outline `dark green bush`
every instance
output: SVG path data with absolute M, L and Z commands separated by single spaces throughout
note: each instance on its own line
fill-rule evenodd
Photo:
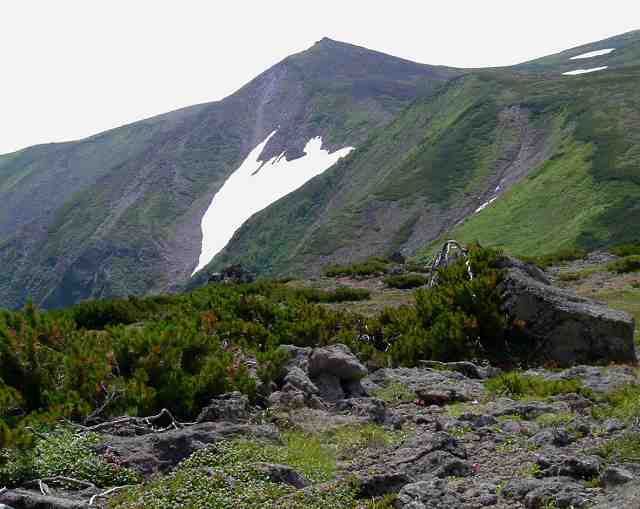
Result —
M 522 346 L 522 339 L 516 326 L 508 321 L 502 310 L 502 300 L 498 287 L 503 272 L 496 268 L 501 254 L 497 251 L 470 246 L 470 262 L 475 277 L 470 281 L 466 267 L 462 260 L 439 272 L 439 284 L 431 289 L 420 289 L 416 291 L 416 306 L 397 310 L 384 312 L 378 319 L 379 336 L 392 343 L 390 354 L 396 364 L 415 365 L 420 359 L 433 359 L 447 361 L 480 358 L 488 358 L 495 362 L 502 362 L 513 358 Z
M 388 286 L 393 288 L 404 289 L 410 289 L 419 287 L 424 286 L 427 282 L 427 277 L 421 275 L 415 274 L 403 274 L 401 275 L 388 276 L 382 281 Z
M 610 271 L 615 272 L 620 274 L 640 271 L 640 255 L 631 255 L 620 259 L 607 265 L 607 269 Z
M 344 276 L 359 277 L 375 276 L 385 274 L 389 271 L 390 266 L 390 262 L 383 258 L 377 257 L 373 257 L 363 262 L 347 266 L 333 265 L 330 266 L 325 269 L 324 274 L 329 277 L 340 277 Z
M 535 257 L 521 257 L 522 260 L 534 263 L 543 268 L 544 268 L 564 262 L 584 259 L 588 254 L 586 250 L 578 248 L 568 248 L 557 252 Z
M 310 288 L 296 289 L 296 295 L 311 303 L 332 303 L 367 300 L 370 298 L 370 290 L 348 287 L 340 287 L 332 291 L 326 291 Z
M 610 249 L 611 253 L 621 257 L 636 255 L 640 255 L 640 243 L 631 243 L 629 244 L 623 244 L 615 246 Z
M 430 264 L 425 262 L 426 263 L 421 263 L 410 261 L 405 264 L 405 268 L 408 272 L 412 272 L 428 274 L 430 271 Z

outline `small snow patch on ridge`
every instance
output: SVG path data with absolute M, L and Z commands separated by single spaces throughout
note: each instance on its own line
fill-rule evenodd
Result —
M 273 131 L 264 141 L 251 151 L 239 168 L 232 173 L 215 195 L 202 219 L 201 226 L 203 238 L 201 252 L 197 266 L 192 275 L 208 264 L 218 252 L 224 248 L 238 228 L 254 214 L 262 210 L 279 199 L 296 190 L 312 178 L 322 173 L 351 151 L 354 147 L 347 147 L 331 153 L 322 149 L 322 138 L 318 137 L 310 139 L 305 146 L 303 157 L 288 161 L 283 153 L 267 161 L 261 161 L 259 158 L 267 143 L 277 131 Z
M 601 66 L 603 67 L 599 67 L 588 69 L 580 69 L 563 73 L 563 75 L 570 76 L 585 74 L 599 71 L 604 70 L 608 68 L 608 66 Z
M 605 49 L 593 51 L 578 55 L 570 58 L 570 60 L 585 59 L 609 54 L 614 51 L 615 51 L 615 48 L 607 48 L 609 49 Z

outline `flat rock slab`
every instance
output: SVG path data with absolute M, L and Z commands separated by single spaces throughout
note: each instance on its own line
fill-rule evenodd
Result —
M 132 437 L 106 436 L 104 443 L 95 448 L 99 453 L 108 451 L 122 459 L 123 465 L 136 469 L 144 475 L 148 476 L 158 472 L 166 472 L 183 460 L 198 450 L 223 439 L 242 436 L 278 440 L 278 434 L 275 426 L 267 425 L 256 425 L 222 422 L 204 422 L 178 430 Z

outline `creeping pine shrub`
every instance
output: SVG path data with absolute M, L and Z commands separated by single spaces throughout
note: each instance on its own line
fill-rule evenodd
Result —
M 509 355 L 519 339 L 516 327 L 509 323 L 502 310 L 502 298 L 498 289 L 503 274 L 496 268 L 500 255 L 498 251 L 471 246 L 470 259 L 474 278 L 470 281 L 463 259 L 439 271 L 439 285 L 430 289 L 420 289 L 415 292 L 416 302 L 415 307 L 384 313 L 379 318 L 385 337 L 398 337 L 397 341 L 393 342 L 390 353 L 396 364 L 415 365 L 419 359 L 432 359 L 450 361 L 478 358 L 487 358 L 498 361 Z
M 611 263 L 607 265 L 607 269 L 620 274 L 640 271 L 640 255 L 631 255 Z
M 384 274 L 388 272 L 390 264 L 385 258 L 373 257 L 363 262 L 347 266 L 333 265 L 327 267 L 323 273 L 328 277 L 339 277 L 343 276 L 364 277 Z
M 611 248 L 610 252 L 618 256 L 623 257 L 635 255 L 640 255 L 640 242 L 636 243 L 622 244 Z
M 427 283 L 427 279 L 425 276 L 417 274 L 408 274 L 402 275 L 388 276 L 383 280 L 386 285 L 393 288 L 404 289 L 410 289 L 419 287 L 423 286 Z

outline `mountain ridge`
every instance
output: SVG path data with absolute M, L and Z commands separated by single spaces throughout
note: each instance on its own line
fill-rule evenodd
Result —
M 212 197 L 249 152 L 277 126 L 278 131 L 260 156 L 263 161 L 284 152 L 287 159 L 299 158 L 308 139 L 320 135 L 329 150 L 361 144 L 371 129 L 386 123 L 414 99 L 459 72 L 417 64 L 354 46 L 326 42 L 286 58 L 222 101 L 188 107 L 104 132 L 76 142 L 40 146 L 0 157 L 0 261 L 11 270 L 0 276 L 0 304 L 13 307 L 22 305 L 29 297 L 41 306 L 56 307 L 88 298 L 161 291 L 189 275 L 197 263 L 201 239 L 200 220 Z

